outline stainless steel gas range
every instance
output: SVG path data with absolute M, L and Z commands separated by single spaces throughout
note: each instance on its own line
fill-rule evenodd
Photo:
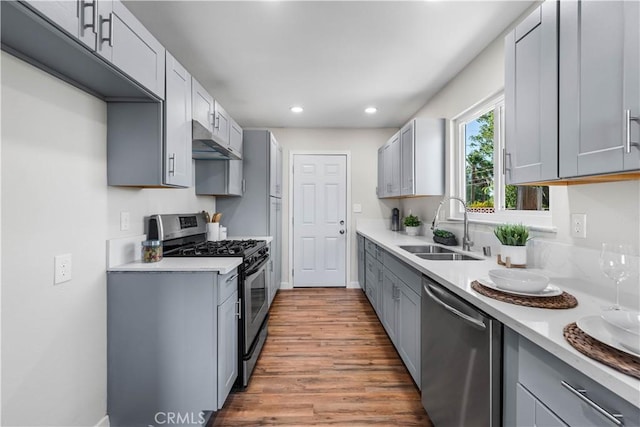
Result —
M 239 341 L 239 372 L 236 384 L 237 388 L 244 389 L 248 384 L 250 376 L 254 368 L 267 336 L 268 316 L 268 283 L 267 266 L 270 257 L 269 248 L 264 240 L 227 240 L 211 242 L 206 240 L 206 221 L 203 213 L 191 214 L 154 215 L 149 218 L 148 239 L 162 241 L 163 257 L 242 257 L 243 261 L 238 270 L 238 293 L 240 302 Z

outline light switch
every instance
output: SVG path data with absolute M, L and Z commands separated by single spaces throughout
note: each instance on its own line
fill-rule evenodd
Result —
M 361 213 L 362 211 L 362 205 L 358 203 L 354 203 L 353 206 L 353 212 L 356 213 Z

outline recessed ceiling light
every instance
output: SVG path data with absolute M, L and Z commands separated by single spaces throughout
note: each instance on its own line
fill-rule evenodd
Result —
M 368 107 L 363 111 L 368 114 L 373 114 L 377 112 L 377 108 L 375 107 Z
M 305 110 L 300 106 L 292 106 L 291 108 L 290 106 L 290 111 L 294 113 L 301 113 Z

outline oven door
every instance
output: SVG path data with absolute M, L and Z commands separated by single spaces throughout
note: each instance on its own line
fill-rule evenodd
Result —
M 244 298 L 243 305 L 244 311 L 242 314 L 244 321 L 244 354 L 248 352 L 252 344 L 259 332 L 261 326 L 268 312 L 268 286 L 267 271 L 266 267 L 270 256 L 266 256 L 253 266 L 250 266 L 245 273 L 244 285 Z

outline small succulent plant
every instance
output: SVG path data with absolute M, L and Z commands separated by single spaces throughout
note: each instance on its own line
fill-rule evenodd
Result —
M 403 222 L 405 226 L 410 227 L 417 227 L 421 225 L 421 221 L 417 216 L 410 214 L 406 217 L 405 217 Z
M 435 229 L 433 232 L 434 236 L 440 237 L 445 239 L 454 237 L 456 236 L 452 233 L 448 231 L 440 229 Z
M 525 246 L 529 237 L 529 228 L 521 224 L 504 224 L 497 226 L 494 230 L 494 234 L 503 245 L 512 246 Z

